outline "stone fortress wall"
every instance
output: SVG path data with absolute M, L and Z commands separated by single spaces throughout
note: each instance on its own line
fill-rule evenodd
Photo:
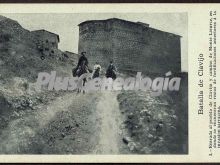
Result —
M 108 65 L 110 60 L 113 60 L 118 70 L 123 71 L 139 71 L 147 73 L 165 73 L 171 70 L 173 73 L 177 73 L 181 72 L 181 51 L 180 40 L 181 36 L 151 28 L 148 24 L 137 22 L 137 23 L 119 19 L 115 18 L 111 18 L 113 19 L 102 20 L 86 21 L 79 24 L 79 44 L 78 51 L 79 53 L 85 51 L 89 60 L 91 66 L 95 64 L 96 61 L 100 63 L 105 69 Z

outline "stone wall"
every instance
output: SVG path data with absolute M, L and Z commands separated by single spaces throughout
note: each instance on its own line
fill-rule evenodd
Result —
M 111 38 L 111 33 L 108 29 L 107 31 L 107 24 L 104 22 L 96 23 L 92 23 L 93 22 L 80 26 L 79 37 L 79 53 L 84 51 L 87 52 L 87 56 L 90 64 L 93 65 L 94 65 L 96 61 L 103 65 L 104 66 L 108 65 L 109 59 L 110 61 L 113 57 L 113 50 Z
M 79 25 L 79 53 L 83 51 L 87 51 L 87 56 L 91 65 L 93 65 L 97 60 L 103 67 L 107 67 L 110 60 L 113 59 L 114 62 L 119 71 L 141 71 L 147 73 L 165 73 L 169 71 L 176 72 L 181 72 L 181 55 L 180 40 L 180 36 L 165 32 L 155 29 L 151 28 L 146 24 L 140 23 L 136 23 L 118 19 L 107 19 L 109 20 L 89 21 L 84 22 Z
M 41 41 L 43 45 L 44 43 L 45 47 L 55 48 L 58 49 L 59 37 L 58 35 L 45 30 L 38 30 L 30 32 L 35 35 L 38 39 L 40 43 Z

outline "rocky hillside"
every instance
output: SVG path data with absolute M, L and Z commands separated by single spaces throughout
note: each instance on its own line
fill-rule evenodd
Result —
M 0 70 L 1 77 L 5 77 L 9 78 L 14 77 L 21 77 L 26 78 L 31 80 L 36 78 L 38 72 L 46 71 L 50 71 L 56 68 L 57 71 L 63 73 L 70 73 L 68 69 L 68 71 L 65 69 L 72 66 L 68 61 L 63 62 L 58 58 L 50 57 L 46 57 L 43 61 L 41 58 L 41 52 L 37 49 L 36 44 L 36 37 L 29 31 L 25 29 L 17 22 L 13 20 L 6 18 L 1 18 L 0 21 L 0 62 L 1 72 Z
M 151 97 L 150 92 L 132 91 L 125 91 L 121 92 L 118 96 L 119 105 L 121 113 L 125 116 L 124 127 L 128 130 L 128 134 L 123 140 L 129 147 L 134 153 L 147 154 L 186 154 L 188 151 L 188 88 L 188 78 L 187 74 L 183 73 L 181 75 L 182 78 L 180 91 L 176 92 L 164 92 L 158 97 Z
M 73 65 L 73 61 L 69 60 L 69 58 L 64 59 L 60 54 L 54 54 L 54 56 L 47 56 L 43 59 L 41 58 L 42 54 L 37 47 L 37 40 L 35 36 L 29 31 L 23 28 L 18 22 L 2 16 L 0 16 L 0 101 L 0 126 L 4 126 L 12 115 L 16 114 L 21 113 L 21 110 L 26 108 L 31 107 L 39 102 L 46 101 L 48 97 L 53 98 L 53 95 L 47 92 L 42 93 L 35 91 L 33 84 L 36 80 L 39 72 L 43 72 L 44 71 L 49 72 L 53 70 L 57 71 L 58 74 L 66 75 L 70 76 Z M 58 53 L 63 51 L 57 50 Z M 4 115 L 2 116 L 2 112 Z

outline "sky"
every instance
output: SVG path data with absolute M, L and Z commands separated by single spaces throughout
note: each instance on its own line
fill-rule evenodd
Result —
M 188 71 L 188 20 L 187 13 L 91 13 L 87 13 L 53 14 L 48 13 L 42 14 L 25 13 L 19 14 L 8 14 L 0 14 L 17 21 L 21 24 L 22 27 L 30 31 L 34 30 L 43 29 L 50 31 L 59 35 L 60 39 L 59 48 L 64 51 L 70 51 L 78 54 L 79 27 L 77 26 L 82 22 L 89 20 L 99 20 L 113 18 L 117 18 L 126 20 L 134 22 L 141 22 L 149 24 L 153 28 L 172 33 L 177 34 L 181 36 L 181 59 L 182 71 Z

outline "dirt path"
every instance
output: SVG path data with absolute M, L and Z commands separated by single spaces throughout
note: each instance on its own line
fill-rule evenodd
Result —
M 31 111 L 27 111 L 27 113 L 23 116 L 22 117 L 15 120 L 11 121 L 7 129 L 3 130 L 1 140 L 2 142 L 0 148 L 0 152 L 3 153 L 20 153 L 22 148 L 23 149 L 27 148 L 29 144 L 28 143 L 29 138 L 36 136 L 37 132 L 47 126 L 48 123 L 55 118 L 56 114 L 62 111 L 66 111 L 73 101 L 73 94 L 68 94 L 61 97 L 59 97 L 53 101 L 48 105 L 38 105 L 36 108 L 37 110 L 33 112 Z
M 117 98 L 117 94 L 116 93 L 108 92 L 104 92 L 106 93 L 102 93 L 102 96 L 97 105 L 97 113 L 100 119 L 101 119 L 101 123 L 100 127 L 101 129 L 99 135 L 99 142 L 94 152 L 97 154 L 119 154 L 121 150 L 122 142 L 122 129 L 121 131 L 120 126 L 122 123 L 122 118 L 119 109 Z
M 91 93 L 83 94 L 69 93 L 52 101 L 47 105 L 38 105 L 35 111 L 27 111 L 27 114 L 15 120 L 11 121 L 7 129 L 3 130 L 2 135 L 1 133 L 0 153 L 21 154 L 21 153 L 28 154 L 113 154 L 126 153 L 125 147 L 122 141 L 122 130 L 119 128 L 122 122 L 122 118 L 119 110 L 116 93 Z

